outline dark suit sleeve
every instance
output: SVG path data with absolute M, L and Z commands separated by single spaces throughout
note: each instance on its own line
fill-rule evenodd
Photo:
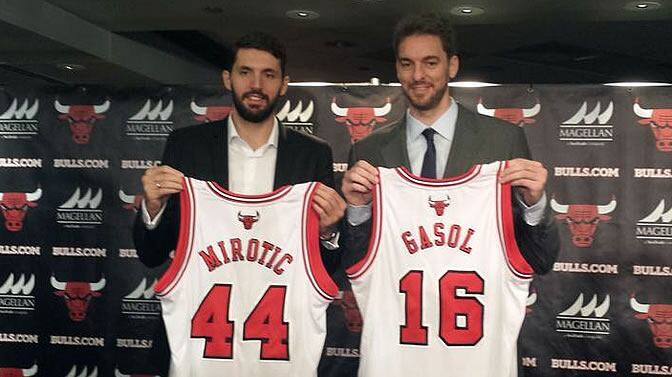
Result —
M 514 195 L 511 195 L 513 203 L 514 217 L 514 226 L 517 243 L 523 256 L 533 269 L 536 274 L 545 274 L 551 270 L 559 252 L 560 246 L 557 226 L 550 212 L 549 206 L 546 207 L 543 219 L 537 226 L 530 226 L 525 222 L 521 205 Z M 524 133 L 520 132 L 518 142 L 513 144 L 513 156 L 528 159 L 532 159 Z
M 134 223 L 133 236 L 135 245 L 138 256 L 142 263 L 149 267 L 154 267 L 163 263 L 168 260 L 169 254 L 176 246 L 179 229 L 179 195 L 175 194 L 168 199 L 166 207 L 156 228 L 148 231 L 142 219 L 142 215 L 139 210 Z M 177 157 L 177 143 L 171 135 L 167 141 L 162 160 L 162 164 L 176 167 Z
M 346 269 L 359 261 L 365 256 L 368 246 L 372 223 L 371 219 L 361 224 L 354 226 L 347 221 L 347 213 L 342 222 L 341 231 L 341 263 Z M 352 166 L 358 159 L 356 151 L 356 145 L 353 145 L 349 152 L 348 166 Z

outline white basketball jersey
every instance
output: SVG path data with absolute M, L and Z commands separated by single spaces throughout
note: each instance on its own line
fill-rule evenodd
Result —
M 461 176 L 440 180 L 423 179 L 412 175 L 403 168 L 378 168 L 380 181 L 374 192 L 371 242 L 364 258 L 347 270 L 363 319 L 359 375 L 365 377 L 424 376 L 478 377 L 515 376 L 517 369 L 516 341 L 524 318 L 526 302 L 532 270 L 520 254 L 515 241 L 512 218 L 510 185 L 498 184 L 499 173 L 506 163 L 497 162 L 475 166 Z
M 181 224 L 175 258 L 167 271 L 157 284 L 156 291 L 160 299 L 171 352 L 170 376 L 191 377 L 226 376 L 315 376 L 326 333 L 326 308 L 337 293 L 337 287 L 324 269 L 319 250 L 319 219 L 310 202 L 318 183 L 307 183 L 283 187 L 269 194 L 250 196 L 237 195 L 227 191 L 215 183 L 186 178 L 180 197 Z

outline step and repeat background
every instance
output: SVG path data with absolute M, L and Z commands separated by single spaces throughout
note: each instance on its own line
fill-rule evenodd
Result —
M 96 87 L 5 87 L 0 89 L 0 282 L 0 375 L 85 377 L 148 375 L 167 376 L 168 350 L 160 314 L 161 308 L 152 288 L 165 268 L 148 269 L 138 261 L 131 235 L 132 222 L 139 205 L 140 177 L 146 168 L 159 164 L 164 142 L 172 129 L 222 119 L 231 110 L 230 96 L 219 88 L 188 87 L 119 89 Z M 534 158 L 543 162 L 549 171 L 547 195 L 561 233 L 562 250 L 551 274 L 535 278 L 529 295 L 527 313 L 519 341 L 519 370 L 525 376 L 672 375 L 672 89 L 566 85 L 508 85 L 488 88 L 450 90 L 454 97 L 466 107 L 489 116 L 501 118 L 525 129 Z M 287 126 L 321 137 L 332 144 L 337 178 L 347 169 L 347 154 L 351 143 L 402 117 L 407 105 L 399 87 L 380 86 L 329 86 L 325 87 L 292 87 L 279 104 L 278 118 Z M 359 356 L 358 341 L 363 323 L 343 273 L 336 276 L 340 286 L 339 299 L 328 308 L 328 335 L 319 369 L 320 376 L 355 376 Z

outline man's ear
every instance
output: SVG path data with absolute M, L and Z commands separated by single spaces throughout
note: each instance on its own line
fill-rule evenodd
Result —
M 230 74 L 230 71 L 226 70 L 223 70 L 222 73 L 222 80 L 225 88 L 229 91 L 233 90 L 232 89 Z
M 289 75 L 285 75 L 283 78 L 283 82 L 280 91 L 280 95 L 285 95 L 288 89 L 288 86 L 290 79 Z
M 448 72 L 450 80 L 454 79 L 457 74 L 459 70 L 459 59 L 457 55 L 452 55 L 449 59 L 449 65 Z

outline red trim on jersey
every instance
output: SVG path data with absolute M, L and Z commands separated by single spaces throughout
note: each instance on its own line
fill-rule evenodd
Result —
M 497 191 L 499 195 L 497 195 L 499 201 L 498 210 L 498 221 L 500 225 L 505 253 L 505 258 L 512 273 L 521 278 L 532 278 L 533 270 L 523 256 L 516 242 L 512 206 L 512 189 L 510 184 L 499 184 L 499 178 L 504 167 L 508 166 L 508 161 L 501 164 L 497 174 Z
M 313 207 L 312 202 L 315 192 L 321 183 L 313 183 L 304 196 L 302 216 L 302 240 L 304 256 L 304 266 L 309 279 L 316 291 L 325 299 L 330 301 L 334 300 L 338 293 L 338 287 L 327 272 L 322 261 L 320 249 L 319 232 L 319 216 Z
M 395 168 L 394 169 L 398 175 L 406 181 L 422 186 L 429 187 L 443 187 L 456 185 L 465 183 L 476 177 L 480 173 L 481 165 L 473 165 L 464 173 L 453 177 L 439 178 L 435 179 L 422 177 L 415 175 L 409 171 L 406 167 L 402 166 Z
M 346 273 L 350 279 L 356 279 L 363 275 L 370 267 L 377 254 L 381 236 L 381 225 L 382 221 L 381 217 L 382 211 L 382 186 L 379 181 L 372 192 L 372 220 L 371 233 L 369 239 L 369 243 L 367 252 L 357 263 L 346 269 Z
M 235 193 L 230 191 L 213 181 L 205 181 L 208 187 L 216 195 L 227 200 L 242 203 L 264 203 L 276 200 L 288 194 L 291 190 L 293 186 L 286 185 L 280 187 L 273 191 L 266 193 L 251 195 Z
M 159 295 L 164 295 L 170 292 L 180 279 L 183 273 L 190 255 L 185 254 L 190 253 L 191 245 L 193 238 L 193 231 L 194 221 L 191 221 L 195 211 L 193 189 L 191 181 L 188 177 L 183 177 L 182 182 L 183 189 L 180 193 L 180 222 L 178 239 L 173 260 L 168 268 L 155 285 L 155 292 Z

